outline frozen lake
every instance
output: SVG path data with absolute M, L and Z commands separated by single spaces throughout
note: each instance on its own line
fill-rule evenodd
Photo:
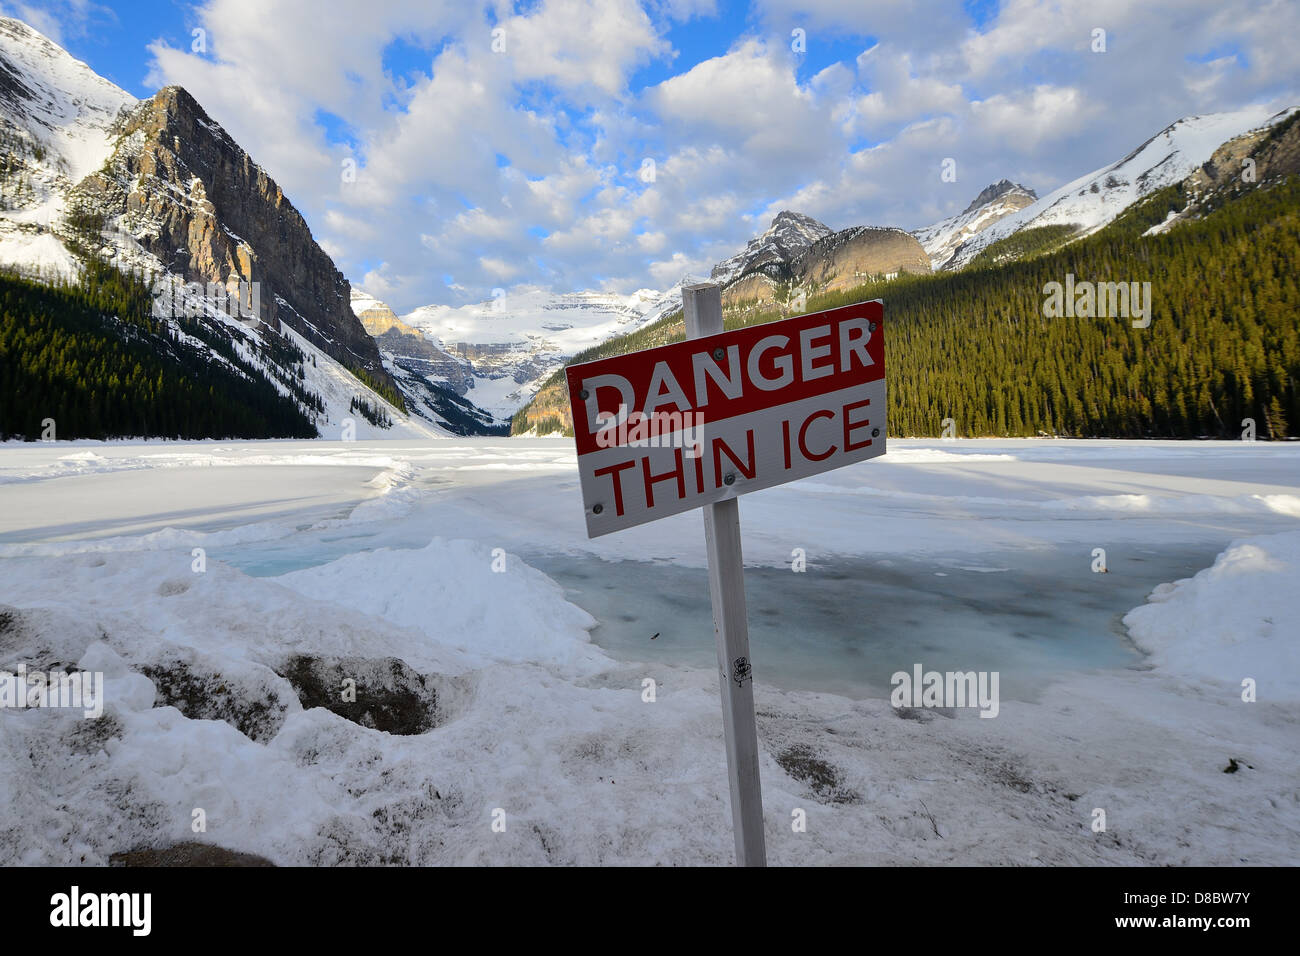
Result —
M 888 697 L 891 675 L 919 663 L 938 671 L 1000 671 L 1003 697 L 1034 700 L 1051 679 L 1075 671 L 1139 665 L 1142 656 L 1128 638 L 1120 619 L 1161 582 L 1191 575 L 1213 561 L 1220 548 L 1209 546 L 1111 556 L 1109 574 L 1091 573 L 1088 553 L 989 554 L 986 565 L 942 565 L 905 559 L 837 559 L 803 573 L 763 567 L 746 569 L 746 588 L 755 679 L 793 690 L 818 690 L 854 697 Z M 599 620 L 591 638 L 616 657 L 631 661 L 665 661 L 712 668 L 715 660 L 707 579 L 700 570 L 640 562 L 576 562 L 535 557 L 529 562 L 566 586 L 566 595 Z
M 1161 583 L 1189 576 L 1212 563 L 1225 542 L 1207 542 L 1199 547 L 1183 544 L 1163 549 L 1134 548 L 1108 554 L 1108 573 L 1094 573 L 1089 550 L 991 553 L 976 559 L 945 561 L 837 556 L 812 565 L 805 571 L 758 566 L 745 569 L 750 631 L 757 680 L 794 690 L 819 690 L 853 697 L 888 696 L 890 675 L 918 663 L 939 670 L 1000 670 L 1003 696 L 1032 700 L 1053 676 L 1083 670 L 1140 665 L 1141 658 L 1119 620 Z M 609 560 L 591 555 L 524 551 L 522 558 L 564 586 L 566 596 L 597 619 L 591 639 L 618 659 L 713 667 L 712 612 L 705 569 L 660 562 Z M 256 542 L 232 547 L 222 558 L 252 575 L 273 576 L 378 547 L 422 547 L 418 513 L 394 527 L 379 533 L 310 533 L 272 542 Z
M 1294 523 L 1300 446 L 1230 443 L 896 442 L 887 458 L 745 498 L 742 507 L 751 638 L 757 679 L 787 689 L 828 691 L 853 697 L 888 696 L 890 675 L 920 662 L 929 670 L 1000 670 L 1004 696 L 1032 700 L 1055 675 L 1142 665 L 1120 621 L 1156 587 L 1206 568 L 1233 538 Z M 420 549 L 436 536 L 472 538 L 503 547 L 549 575 L 598 622 L 590 638 L 620 660 L 713 667 L 714 653 L 701 520 L 693 513 L 590 542 L 585 537 L 568 441 L 479 439 L 453 442 L 273 443 L 88 446 L 86 451 L 10 445 L 0 543 L 97 539 L 180 528 L 232 534 L 212 555 L 252 576 L 271 577 L 381 548 Z M 807 571 L 794 573 L 786 544 L 806 550 Z M 1108 573 L 1093 573 L 1092 547 L 1106 546 Z
M 205 807 L 214 843 L 288 864 L 726 863 L 732 856 L 702 521 L 695 512 L 588 541 L 570 441 L 484 439 L 421 441 L 0 445 L 0 667 L 60 661 L 107 674 L 107 719 L 98 725 L 50 712 L 0 711 L 0 850 L 20 863 L 106 863 L 111 853 L 188 837 L 192 808 Z M 1300 444 L 893 440 L 887 457 L 744 497 L 741 508 L 769 858 L 774 864 L 1289 864 L 1299 857 L 1300 649 L 1294 624 L 1300 584 Z M 291 682 L 306 660 L 331 680 L 351 672 L 400 678 L 395 658 L 438 689 L 437 726 L 407 736 L 369 727 L 324 706 Z M 1002 703 L 996 718 L 895 712 L 886 699 L 891 674 L 918 664 L 927 670 L 998 671 Z M 509 835 L 490 830 L 493 807 L 510 815 Z M 791 833 L 791 808 L 808 810 L 808 832 Z M 1107 809 L 1111 833 L 1090 830 L 1095 807 Z M 1092 572 L 1094 549 L 1105 548 L 1108 573 Z M 1243 701 L 1243 678 L 1258 685 L 1258 702 Z M 644 678 L 657 681 L 657 700 L 643 698 Z M 794 551 L 806 554 L 807 571 L 790 570 Z M 273 722 L 253 740 L 250 717 Z

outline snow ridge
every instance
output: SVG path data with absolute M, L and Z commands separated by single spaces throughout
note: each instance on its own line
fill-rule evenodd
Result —
M 1110 222 L 1133 203 L 1158 190 L 1182 180 L 1212 156 L 1217 147 L 1241 134 L 1276 124 L 1290 115 L 1290 110 L 1271 115 L 1260 105 L 1235 111 L 1185 117 L 1166 127 L 1119 161 L 1080 177 L 1030 205 L 1005 216 L 964 241 L 942 267 L 949 270 L 965 266 L 985 247 L 1020 230 L 1055 225 L 1073 225 L 1080 237 L 1096 232 Z
M 773 220 L 767 230 L 749 241 L 745 249 L 714 266 L 710 279 L 724 286 L 737 277 L 771 261 L 789 262 L 814 242 L 832 234 L 833 230 L 817 220 L 797 212 L 781 211 Z
M 960 214 L 940 221 L 931 226 L 916 230 L 912 234 L 921 244 L 930 258 L 932 267 L 936 271 L 944 267 L 961 245 L 994 223 L 1039 199 L 1034 191 L 1019 184 L 1004 179 L 985 188 Z

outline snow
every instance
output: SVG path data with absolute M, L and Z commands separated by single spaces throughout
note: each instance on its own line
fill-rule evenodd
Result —
M 586 575 L 594 588 L 617 587 L 671 622 L 675 603 L 612 560 L 668 569 L 706 596 L 699 517 L 689 514 L 591 542 L 584 537 L 571 440 L 449 441 L 4 444 L 0 449 L 0 538 L 1 668 L 82 664 L 106 674 L 108 694 L 102 722 L 55 710 L 0 711 L 0 850 L 19 863 L 103 863 L 116 851 L 197 838 L 290 864 L 721 864 L 732 856 L 716 674 L 705 627 L 696 637 L 704 664 L 673 659 L 664 638 L 617 657 L 592 641 L 594 621 L 537 564 Z M 1083 614 L 1079 586 L 1119 616 L 1146 657 L 1136 666 L 1101 663 L 1043 673 L 1037 695 L 1003 699 L 996 720 L 961 710 L 901 719 L 882 696 L 782 689 L 755 659 L 768 853 L 773 864 L 1290 864 L 1300 851 L 1295 599 L 1300 568 L 1300 445 L 1235 442 L 893 441 L 887 457 L 747 497 L 742 507 L 750 571 L 787 564 L 794 544 L 809 548 L 809 572 L 761 579 L 752 603 L 782 589 L 794 618 L 816 612 L 796 588 L 852 558 L 878 570 L 942 567 L 934 582 L 978 581 L 990 606 L 982 621 L 1057 601 L 1063 615 Z M 371 729 L 321 707 L 304 708 L 285 673 L 302 653 L 380 674 L 398 657 L 437 688 L 438 721 L 409 737 Z M 1121 606 L 1106 598 L 1143 565 L 1194 541 L 1207 555 L 1199 573 Z M 181 666 L 202 683 L 206 717 L 165 705 L 159 670 Z M 1025 567 L 1060 559 L 1065 567 L 1056 589 L 1025 595 Z M 818 791 L 799 770 L 800 754 L 825 762 L 835 783 Z M 307 473 L 317 476 L 320 508 L 302 510 L 291 500 Z M 271 726 L 255 739 L 237 729 L 260 700 Z M 1087 571 L 1092 546 L 1109 549 L 1110 575 Z M 1259 680 L 1259 702 L 1241 701 L 1241 678 Z M 1107 810 L 1108 833 L 1090 832 L 1093 807 Z M 807 811 L 808 832 L 791 832 L 793 809 Z M 936 652 L 904 643 L 901 651 L 927 663 Z M 76 527 L 75 509 L 98 512 L 93 527 Z M 195 807 L 207 813 L 207 833 L 190 831 Z M 1003 659 L 1027 646 L 1008 632 Z M 506 833 L 491 830 L 493 810 L 506 812 Z M 193 572 L 193 548 L 205 548 L 206 570 Z M 943 616 L 943 598 L 913 611 Z M 656 702 L 642 699 L 645 679 L 655 680 Z M 232 490 L 225 501 L 209 499 L 218 482 Z
M 920 243 L 931 260 L 932 268 L 937 271 L 944 266 L 963 243 L 993 223 L 1013 213 L 1024 206 L 1023 199 L 1037 199 L 1032 192 L 1017 184 L 1012 184 L 1004 180 L 1002 184 L 1007 187 L 1004 192 L 990 200 L 925 228 L 915 230 L 912 234 Z
M 76 259 L 59 240 L 49 233 L 34 233 L 16 228 L 0 214 L 0 266 L 14 267 L 25 273 L 44 277 L 54 275 L 65 278 L 70 278 L 80 273 L 80 266 Z
M 471 368 L 474 386 L 464 397 L 499 420 L 506 420 L 531 399 L 543 382 L 576 353 L 614 337 L 644 327 L 680 307 L 680 283 L 664 293 L 643 289 L 628 295 L 588 290 L 562 294 L 535 287 L 518 287 L 485 302 L 461 306 L 427 305 L 399 318 L 453 357 L 460 356 L 459 345 L 470 346 L 470 358 L 462 358 Z M 351 304 L 358 317 L 370 308 L 384 307 L 386 303 L 354 287 Z
M 425 548 L 412 551 L 385 548 L 346 556 L 328 564 L 283 575 L 278 580 L 292 589 L 321 601 L 336 601 L 340 593 L 350 593 L 349 607 L 425 634 L 429 640 L 458 650 L 482 666 L 491 661 L 533 661 L 575 672 L 597 670 L 602 656 L 585 642 L 585 631 L 595 624 L 594 618 L 563 599 L 562 589 L 548 577 L 503 552 L 495 556 L 489 548 L 474 542 L 434 538 Z M 494 572 L 491 565 L 498 557 L 505 572 Z M 436 617 L 429 616 L 430 606 L 442 609 Z M 519 565 L 509 575 L 511 562 Z
M 1209 159 L 1220 146 L 1239 135 L 1281 122 L 1295 110 L 1270 115 L 1265 107 L 1255 106 L 1235 111 L 1186 117 L 1165 128 L 1123 159 L 1074 180 L 1028 206 L 1001 219 L 969 238 L 945 265 L 949 270 L 964 266 L 989 245 L 1019 230 L 1054 225 L 1074 225 L 1080 236 L 1095 232 L 1116 218 L 1127 206 L 1152 193 L 1181 181 Z
M 1218 557 L 1214 565 L 1187 579 L 1159 586 L 1150 596 L 1151 603 L 1132 610 L 1123 620 L 1137 645 L 1150 654 L 1153 664 L 1167 672 L 1238 683 L 1240 679 L 1253 678 L 1271 699 L 1300 701 L 1300 647 L 1295 622 L 1300 619 L 1300 592 L 1294 586 L 1300 579 L 1300 534 L 1294 531 L 1234 543 Z

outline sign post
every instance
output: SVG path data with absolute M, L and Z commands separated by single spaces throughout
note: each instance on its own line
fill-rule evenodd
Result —
M 737 861 L 742 866 L 765 866 L 765 844 L 737 496 L 878 456 L 886 452 L 886 394 L 882 302 L 873 301 L 724 332 L 719 286 L 699 283 L 682 289 L 687 341 L 566 368 L 588 533 L 591 538 L 697 508 L 703 508 Z
M 765 867 L 766 858 L 752 674 L 744 583 L 738 500 L 734 498 L 703 506 L 711 601 L 713 610 L 737 865 Z M 721 289 L 713 283 L 685 286 L 682 292 L 687 339 L 696 339 L 722 332 Z

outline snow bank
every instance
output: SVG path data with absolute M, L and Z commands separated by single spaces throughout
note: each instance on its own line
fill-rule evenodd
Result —
M 365 478 L 342 467 L 315 470 L 383 493 L 345 517 L 302 526 L 295 512 L 210 533 L 177 529 L 89 542 L 51 540 L 80 494 L 109 512 L 126 491 L 111 475 L 123 456 L 182 487 L 204 474 L 200 460 L 94 444 L 47 471 L 70 446 L 3 448 L 0 473 L 25 479 L 0 491 L 8 503 L 27 487 L 49 492 L 25 507 L 37 517 L 0 550 L 0 665 L 103 670 L 108 698 L 100 721 L 65 711 L 0 709 L 0 856 L 25 863 L 104 865 L 112 853 L 197 839 L 287 864 L 724 864 L 733 857 L 716 668 L 674 665 L 662 641 L 646 642 L 641 661 L 612 660 L 588 641 L 590 618 L 515 554 L 540 545 L 590 561 L 575 480 L 560 443 L 474 440 L 376 448 L 311 443 L 202 446 L 192 449 L 233 461 L 372 455 Z M 1297 447 L 1131 445 L 1132 469 L 1111 468 L 1112 446 L 973 442 L 965 448 L 1056 457 L 1069 467 L 1000 461 L 877 462 L 746 499 L 746 558 L 787 559 L 794 543 L 935 550 L 949 567 L 987 572 L 991 588 L 1014 576 L 992 551 L 1086 540 L 1077 572 L 1088 586 L 1115 583 L 1086 571 L 1090 542 L 1164 548 L 1190 534 L 1240 538 L 1208 572 L 1166 588 L 1129 618 L 1135 639 L 1153 654 L 1154 669 L 1078 674 L 1052 683 L 1038 703 L 1004 699 L 996 721 L 959 712 L 927 721 L 900 718 L 887 701 L 779 691 L 755 668 L 766 839 L 774 865 L 952 864 L 1285 865 L 1300 857 L 1300 769 L 1293 758 L 1300 708 L 1282 699 L 1296 681 L 1295 658 L 1281 653 L 1300 555 L 1300 533 L 1245 539 L 1296 519 L 1259 501 L 1231 519 L 1149 521 L 1138 508 L 1026 509 L 1019 503 L 1121 491 L 1170 499 L 1295 495 Z M 340 713 L 293 684 L 294 660 L 310 656 L 324 674 L 384 672 L 396 658 L 437 690 L 438 722 L 425 732 L 386 732 Z M 685 515 L 606 539 L 637 560 L 703 561 L 699 516 Z M 273 579 L 253 577 L 224 562 L 264 539 L 268 552 L 321 560 L 345 541 L 353 555 Z M 1233 687 L 1245 675 L 1259 680 L 1260 704 L 1243 707 Z M 301 483 L 301 470 L 266 468 L 268 486 Z M 553 462 L 535 472 L 457 466 Z M 1091 808 L 1106 807 L 1110 832 L 1091 832 Z M 1202 671 L 1227 682 L 1226 693 L 1205 693 Z M 192 571 L 192 546 L 208 548 L 206 572 Z M 807 832 L 791 830 L 793 811 L 807 811 Z M 194 809 L 206 811 L 206 833 L 191 831 Z M 175 494 L 157 495 L 160 515 L 176 508 Z M 505 813 L 506 832 L 492 829 L 495 810 Z M 934 502 L 889 493 L 930 493 Z
M 423 633 L 439 645 L 452 647 L 480 659 L 528 660 L 562 666 L 566 672 L 585 671 L 606 663 L 605 655 L 586 641 L 585 631 L 598 623 L 586 612 L 565 600 L 561 586 L 504 550 L 469 541 L 436 539 L 420 550 L 383 549 L 346 556 L 327 564 L 282 575 L 276 581 L 317 600 L 333 602 Z
M 1300 571 L 1300 533 L 1295 531 L 1234 542 L 1211 566 L 1192 577 L 1158 587 L 1150 596 L 1149 603 L 1128 613 L 1123 620 L 1136 644 L 1151 655 L 1152 663 L 1166 672 L 1240 685 L 1245 677 L 1256 680 L 1260 700 L 1300 700 Z

